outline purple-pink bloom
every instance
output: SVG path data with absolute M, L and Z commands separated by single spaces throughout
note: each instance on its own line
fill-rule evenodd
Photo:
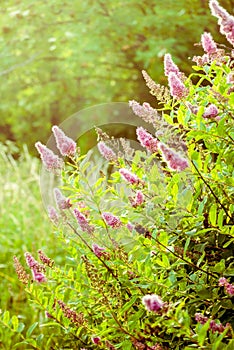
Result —
M 91 338 L 92 342 L 95 344 L 100 344 L 101 340 L 101 338 L 97 336 L 95 336 Z
M 64 132 L 57 126 L 56 125 L 52 127 L 52 129 L 56 142 L 57 147 L 62 155 L 65 156 L 74 156 L 76 151 L 76 143 L 70 137 L 66 136 Z
M 132 173 L 128 170 L 124 168 L 121 168 L 119 171 L 120 174 L 124 180 L 125 180 L 131 184 L 139 184 L 141 181 L 136 175 Z
M 201 324 L 205 324 L 208 320 L 208 317 L 207 317 L 200 313 L 196 313 L 195 316 L 195 320 Z
M 26 262 L 30 269 L 31 269 L 33 277 L 33 279 L 39 283 L 46 282 L 47 280 L 44 274 L 45 268 L 45 267 L 35 260 L 32 255 L 28 252 L 26 252 L 25 255 Z
M 234 294 L 234 285 L 229 283 L 227 283 L 225 287 L 225 289 L 226 293 L 230 295 L 231 296 L 233 296 Z
M 48 206 L 48 215 L 50 219 L 54 224 L 54 225 L 58 225 L 59 221 L 59 216 L 56 210 L 53 206 Z
M 217 116 L 219 112 L 218 108 L 213 104 L 210 104 L 209 106 L 205 108 L 205 110 L 203 114 L 203 118 L 209 118 L 213 119 L 211 118 L 219 119 L 219 117 L 217 117 Z
M 158 152 L 158 145 L 159 141 L 155 138 L 142 127 L 138 127 L 136 130 L 137 137 L 143 147 L 146 147 L 150 152 L 154 153 Z
M 56 155 L 53 152 L 40 142 L 36 142 L 35 145 L 35 146 L 39 153 L 43 164 L 45 166 L 46 170 L 51 171 L 56 173 L 63 168 L 63 162 L 61 158 L 60 158 Z
M 111 213 L 107 212 L 104 212 L 102 215 L 102 217 L 107 225 L 112 227 L 113 228 L 117 228 L 121 226 L 122 224 L 122 223 L 119 218 Z
M 75 208 L 73 212 L 74 212 L 74 215 L 76 218 L 82 231 L 84 232 L 93 233 L 94 229 L 94 227 L 89 224 L 85 216 L 76 208 Z
M 70 203 L 70 199 L 66 198 L 61 192 L 58 188 L 54 188 L 54 195 L 55 199 L 58 209 L 63 210 L 68 209 L 73 205 Z
M 223 324 L 219 323 L 217 323 L 213 320 L 211 320 L 207 317 L 200 313 L 196 313 L 195 316 L 195 320 L 201 324 L 203 325 L 204 324 L 210 320 L 209 328 L 213 333 L 216 332 L 222 333 L 225 329 L 230 327 L 230 324 L 227 323 L 225 326 Z
M 210 0 L 210 3 L 209 3 L 212 15 L 213 15 L 218 18 L 218 23 L 220 26 L 220 32 L 225 35 L 228 41 L 233 45 L 234 45 L 234 17 L 229 14 L 219 3 L 217 0 Z
M 178 76 L 174 72 L 170 72 L 168 76 L 168 81 L 171 95 L 177 99 L 180 99 L 186 96 L 187 94 L 187 90 L 185 86 Z
M 144 202 L 144 196 L 142 192 L 138 190 L 136 193 L 135 199 L 134 197 L 133 200 L 130 196 L 130 199 L 131 203 L 134 208 L 136 208 L 138 206 L 142 205 Z
M 210 55 L 215 53 L 217 50 L 217 46 L 210 33 L 204 32 L 201 37 L 201 40 L 202 46 L 205 52 Z
M 158 120 L 158 114 L 157 110 L 151 107 L 149 103 L 145 102 L 142 105 L 142 106 L 137 102 L 134 100 L 130 101 L 129 100 L 129 105 L 132 109 L 134 113 L 135 114 L 144 120 L 145 122 L 154 124 L 154 122 L 157 118 Z
M 34 259 L 32 255 L 28 252 L 24 253 L 26 262 L 30 269 L 37 269 L 39 271 L 43 271 L 44 269 L 44 267 Z
M 157 312 L 163 308 L 165 304 L 162 300 L 160 296 L 153 294 L 149 295 L 146 295 L 142 298 L 142 302 L 145 307 L 148 311 Z
M 99 151 L 104 158 L 109 161 L 113 161 L 117 160 L 117 157 L 114 151 L 109 147 L 102 141 L 100 141 L 97 146 L 98 146 Z
M 234 285 L 228 282 L 226 278 L 224 277 L 223 277 L 219 279 L 219 286 L 223 286 L 225 289 L 226 293 L 230 295 L 231 296 L 233 296 L 234 294 Z
M 225 277 L 221 277 L 219 280 L 219 286 L 225 286 L 228 282 L 226 278 Z
M 178 67 L 173 61 L 171 55 L 168 53 L 164 55 L 164 72 L 165 76 L 169 76 L 169 73 L 175 73 L 180 79 L 181 73 Z
M 161 150 L 164 161 L 165 161 L 170 169 L 174 171 L 182 171 L 188 167 L 189 167 L 189 165 L 188 160 L 184 158 L 180 155 L 174 151 L 164 144 L 160 142 L 159 147 L 160 151 Z
M 100 258 L 103 254 L 103 251 L 105 251 L 105 248 L 101 247 L 98 245 L 94 243 L 92 245 L 92 249 L 95 255 Z

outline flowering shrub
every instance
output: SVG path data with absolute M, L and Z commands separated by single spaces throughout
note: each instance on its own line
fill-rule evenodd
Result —
M 48 213 L 55 226 L 55 232 L 66 247 L 68 263 L 60 268 L 40 250 L 39 254 L 40 264 L 29 252 L 25 253 L 26 262 L 32 273 L 32 279 L 19 260 L 14 258 L 16 271 L 31 299 L 37 307 L 45 312 L 44 327 L 50 327 L 52 336 L 48 339 L 29 337 L 22 342 L 30 344 L 35 348 L 110 349 L 159 349 L 232 349 L 234 345 L 233 334 L 234 319 L 232 314 L 234 289 L 232 278 L 234 237 L 233 226 L 233 151 L 234 137 L 233 122 L 234 100 L 233 77 L 233 49 L 219 47 L 209 33 L 204 33 L 201 40 L 205 55 L 193 58 L 197 64 L 189 78 L 185 76 L 174 63 L 169 53 L 164 56 L 165 73 L 168 78 L 169 90 L 153 82 L 147 73 L 143 73 L 147 84 L 162 106 L 158 111 L 145 102 L 142 106 L 137 102 L 131 101 L 130 106 L 137 115 L 157 128 L 155 137 L 139 126 L 137 136 L 144 150 L 134 152 L 131 162 L 125 155 L 129 150 L 127 143 L 121 152 L 116 149 L 116 142 L 100 140 L 98 147 L 101 154 L 114 168 L 114 172 L 98 177 L 99 167 L 75 151 L 74 141 L 68 138 L 57 126 L 53 127 L 57 145 L 62 155 L 69 157 L 68 165 L 62 168 L 63 186 L 54 190 L 57 208 L 49 207 Z M 229 42 L 233 44 L 234 19 L 214 0 L 210 0 L 210 6 Z M 63 164 L 62 159 L 38 142 L 37 147 L 47 170 L 59 173 Z

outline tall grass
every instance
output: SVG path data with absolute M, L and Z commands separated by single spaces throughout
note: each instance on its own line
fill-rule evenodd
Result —
M 15 160 L 11 154 L 18 151 L 13 144 L 9 143 L 6 145 L 0 144 L 0 237 L 1 241 L 0 248 L 0 276 L 1 280 L 0 303 L 0 311 L 9 310 L 11 314 L 22 315 L 24 323 L 32 324 L 34 318 L 37 320 L 38 316 L 30 307 L 21 284 L 18 280 L 13 267 L 13 256 L 17 255 L 19 259 L 23 259 L 22 252 L 29 251 L 33 253 L 41 248 L 51 256 L 55 260 L 62 256 L 61 248 L 56 242 L 51 225 L 42 203 L 40 194 L 39 179 L 40 163 L 38 159 L 31 157 L 26 147 L 18 160 Z

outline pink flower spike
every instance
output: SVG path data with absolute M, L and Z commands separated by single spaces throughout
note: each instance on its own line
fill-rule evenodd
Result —
M 40 142 L 36 142 L 35 146 L 39 153 L 43 164 L 45 166 L 46 170 L 53 172 L 57 174 L 59 170 L 61 170 L 63 167 L 63 162 L 61 158 L 60 158 L 56 155 L 53 152 Z
M 143 204 L 144 200 L 144 196 L 142 192 L 141 191 L 137 191 L 136 193 L 135 202 L 136 200 L 136 205 L 138 206 L 142 204 Z
M 142 127 L 138 127 L 136 130 L 137 137 L 143 147 L 146 147 L 150 152 L 154 153 L 158 152 L 158 145 L 159 141 L 155 138 Z
M 171 95 L 177 99 L 180 99 L 186 96 L 187 94 L 187 90 L 185 86 L 181 80 L 179 78 L 174 72 L 170 72 L 168 76 L 168 79 L 170 90 Z
M 218 108 L 213 104 L 211 104 L 207 107 L 206 107 L 202 117 L 205 118 L 209 118 L 213 119 L 213 118 L 217 119 L 217 117 L 219 120 L 219 117 L 218 117 L 217 116 L 219 112 Z
M 159 149 L 161 150 L 164 161 L 165 161 L 170 169 L 174 171 L 182 171 L 188 167 L 189 167 L 189 165 L 188 160 L 184 158 L 177 153 L 175 152 L 164 144 L 162 143 L 159 144 Z
M 121 226 L 122 224 L 122 223 L 119 218 L 114 215 L 113 214 L 108 212 L 104 212 L 102 215 L 102 217 L 107 225 L 112 227 L 113 228 L 117 228 Z
M 109 147 L 102 141 L 100 141 L 97 146 L 98 146 L 99 151 L 104 158 L 109 161 L 116 161 L 117 159 L 117 157 L 113 150 Z
M 47 279 L 46 278 L 44 274 L 45 268 L 45 267 L 35 260 L 32 255 L 28 252 L 27 252 L 23 255 L 25 255 L 26 262 L 30 269 L 31 269 L 33 277 L 34 280 L 40 283 L 42 282 L 46 282 Z
M 220 26 L 220 32 L 225 35 L 227 40 L 233 45 L 234 45 L 234 17 L 229 14 L 222 6 L 220 6 L 218 1 L 214 0 L 210 0 L 210 3 L 209 3 L 212 15 L 213 15 L 218 18 L 218 23 Z
M 87 233 L 92 234 L 94 230 L 94 227 L 90 225 L 89 224 L 85 216 L 76 208 L 75 208 L 73 212 L 74 212 L 74 216 L 75 216 L 79 224 L 82 231 L 85 232 L 89 232 Z
M 141 181 L 136 175 L 132 173 L 128 170 L 124 168 L 121 168 L 119 171 L 120 174 L 124 180 L 125 180 L 131 184 L 139 184 Z
M 76 151 L 76 143 L 70 137 L 66 136 L 64 132 L 57 126 L 53 126 L 52 129 L 56 142 L 57 147 L 62 155 L 65 156 L 74 156 Z
M 58 225 L 59 221 L 59 216 L 55 208 L 51 206 L 48 206 L 48 215 L 50 219 L 56 227 Z
M 155 120 L 159 119 L 158 118 L 158 114 L 157 110 L 151 107 L 149 103 L 144 102 L 142 106 L 137 102 L 134 100 L 130 101 L 129 100 L 129 105 L 132 109 L 133 113 L 143 119 L 145 122 L 154 124 Z
M 211 11 L 212 15 L 221 19 L 227 19 L 229 15 L 229 13 L 221 6 L 220 5 L 218 1 L 216 0 L 210 0 L 209 4 Z
M 136 194 L 135 198 L 134 199 L 130 197 L 130 199 L 129 197 L 131 203 L 134 208 L 135 208 L 143 204 L 144 202 L 144 196 L 142 192 L 141 191 L 137 191 Z
M 142 302 L 145 307 L 148 311 L 155 312 L 157 312 L 163 308 L 165 304 L 162 300 L 160 296 L 153 294 L 151 295 L 146 295 L 142 298 Z
M 217 50 L 217 46 L 210 33 L 204 32 L 201 37 L 201 40 L 202 46 L 205 52 L 210 55 L 215 53 Z
M 73 205 L 70 203 L 70 199 L 66 198 L 61 192 L 58 188 L 54 188 L 54 195 L 55 199 L 58 209 L 63 210 L 68 209 Z
M 26 262 L 30 269 L 38 269 L 36 270 L 40 271 L 44 270 L 44 266 L 43 268 L 42 265 L 37 262 L 29 252 L 27 252 L 24 254 Z
M 105 251 L 105 248 L 101 247 L 98 245 L 94 243 L 93 245 L 92 243 L 92 249 L 95 255 L 100 258 L 103 254 L 103 251 Z
M 171 55 L 168 53 L 164 55 L 164 72 L 165 76 L 169 76 L 169 73 L 173 72 L 174 73 L 180 78 L 181 74 L 179 69 L 177 65 L 173 62 Z

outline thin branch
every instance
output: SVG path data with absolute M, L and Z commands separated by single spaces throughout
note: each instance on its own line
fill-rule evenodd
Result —
M 208 275 L 216 279 L 217 279 L 217 276 L 199 267 L 195 264 L 187 260 L 178 254 L 174 252 L 162 243 L 156 239 L 157 238 L 152 237 L 155 241 L 169 252 L 178 258 L 183 261 L 187 264 L 192 266 L 198 270 L 203 272 Z
M 230 216 L 227 209 L 221 202 L 209 184 L 204 178 L 193 161 L 192 162 L 192 163 L 198 174 L 206 186 L 207 186 L 214 197 L 217 203 L 219 203 L 219 204 L 224 211 L 225 211 L 226 215 L 230 218 L 231 222 L 233 222 L 234 224 L 234 219 Z

